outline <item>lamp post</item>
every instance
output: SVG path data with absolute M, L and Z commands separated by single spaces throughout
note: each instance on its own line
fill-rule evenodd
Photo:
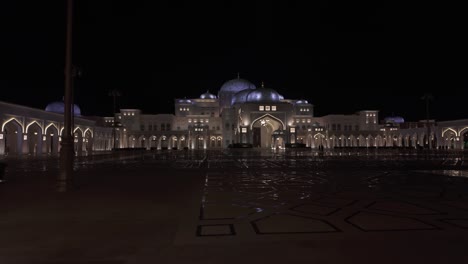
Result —
M 116 117 L 115 112 L 116 114 L 116 97 L 121 96 L 121 95 L 120 91 L 114 89 L 110 91 L 108 95 L 113 97 L 113 122 L 112 126 L 113 128 L 112 132 L 113 136 L 113 149 L 116 149 L 116 128 L 117 124 Z
M 72 124 L 72 110 L 72 57 L 72 32 L 73 10 L 73 0 L 67 0 L 66 41 L 65 64 L 65 85 L 64 108 L 64 127 L 61 144 L 60 163 L 60 172 L 57 181 L 57 192 L 65 192 L 70 188 L 73 175 L 73 160 L 74 156 L 73 143 L 73 139 L 71 134 Z
M 421 99 L 425 100 L 426 108 L 426 119 L 427 135 L 428 145 L 428 149 L 430 149 L 432 148 L 430 136 L 430 132 L 429 115 L 429 101 L 434 99 L 434 97 L 429 93 L 425 93 Z

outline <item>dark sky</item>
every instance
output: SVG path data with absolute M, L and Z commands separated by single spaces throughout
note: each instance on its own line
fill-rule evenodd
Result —
M 275 89 L 287 98 L 306 99 L 314 105 L 317 116 L 333 113 L 349 114 L 361 109 L 379 109 L 382 117 L 392 114 L 400 115 L 411 121 L 425 118 L 425 104 L 420 98 L 425 92 L 431 92 L 435 97 L 431 105 L 431 117 L 443 120 L 468 117 L 466 102 L 468 97 L 466 28 L 467 22 L 460 6 L 419 6 L 408 4 L 401 6 L 392 1 L 350 1 L 341 5 L 325 1 L 282 1 L 274 4 L 268 1 L 217 1 L 211 4 L 200 1 L 136 1 L 80 0 L 75 2 L 74 47 L 74 63 L 82 69 L 82 76 L 75 81 L 76 100 L 85 115 L 110 115 L 113 101 L 108 95 L 108 90 L 117 89 L 124 95 L 118 100 L 121 108 L 140 108 L 146 113 L 172 113 L 174 98 L 197 97 L 208 89 L 215 95 L 224 82 L 237 76 L 237 72 L 258 86 L 264 81 L 266 87 Z M 0 2 L 0 85 L 1 93 L 0 100 L 42 108 L 49 102 L 62 99 L 65 34 L 65 1 L 38 1 L 6 0 Z

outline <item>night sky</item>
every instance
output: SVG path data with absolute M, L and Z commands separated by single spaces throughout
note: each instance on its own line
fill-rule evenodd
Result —
M 75 81 L 75 99 L 85 115 L 111 115 L 113 101 L 108 95 L 109 90 L 119 89 L 123 96 L 118 100 L 120 108 L 141 108 L 145 114 L 173 113 L 173 98 L 196 97 L 208 90 L 216 95 L 222 83 L 239 75 L 259 86 L 263 80 L 266 87 L 275 89 L 286 98 L 307 100 L 315 105 L 316 116 L 331 114 L 349 114 L 359 110 L 370 109 L 381 110 L 381 118 L 393 114 L 403 116 L 408 122 L 425 118 L 425 104 L 420 98 L 426 91 L 435 95 L 431 105 L 431 117 L 440 120 L 468 118 L 466 103 L 468 96 L 467 67 L 466 22 L 461 6 L 412 6 L 406 3 L 402 7 L 391 1 L 375 1 L 339 4 L 323 1 L 284 1 L 273 4 L 268 1 L 217 1 L 211 4 L 200 1 L 144 1 L 77 0 L 75 4 L 74 45 L 74 62 L 83 72 Z M 61 100 L 64 92 L 65 1 L 35 1 L 8 0 L 0 2 L 0 100 L 41 108 L 51 101 Z

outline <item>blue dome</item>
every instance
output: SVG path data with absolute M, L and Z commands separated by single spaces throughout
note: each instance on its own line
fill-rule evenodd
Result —
M 405 122 L 403 117 L 397 116 L 392 116 L 390 117 L 386 117 L 384 120 L 385 123 L 393 123 L 400 124 Z
M 296 101 L 296 104 L 308 104 L 308 101 L 306 100 L 300 100 Z
M 272 89 L 262 87 L 262 88 L 257 89 L 252 91 L 247 95 L 246 102 L 277 102 L 283 99 L 284 99 L 284 97 Z
M 232 93 L 237 93 L 241 91 L 249 89 L 250 90 L 252 90 L 256 88 L 254 84 L 247 80 L 239 78 L 235 79 L 233 79 L 228 81 L 223 84 L 219 92 Z
M 234 105 L 236 103 L 245 103 L 247 101 L 247 97 L 249 93 L 253 91 L 254 90 L 247 89 L 249 90 L 244 90 L 239 92 L 234 95 L 231 101 L 231 105 Z
M 189 99 L 180 99 L 176 101 L 179 103 L 193 104 L 191 103 L 193 102 Z
M 64 102 L 62 101 L 56 101 L 58 102 L 53 102 L 47 105 L 44 111 L 57 113 L 63 114 L 64 112 Z M 81 111 L 79 107 L 75 104 L 73 106 L 74 116 L 81 116 Z
M 200 98 L 203 99 L 215 99 L 218 98 L 214 95 L 210 93 L 209 92 L 208 90 L 207 92 L 201 95 Z

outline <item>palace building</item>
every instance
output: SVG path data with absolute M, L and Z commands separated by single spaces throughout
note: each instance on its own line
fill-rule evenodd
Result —
M 263 86 L 257 87 L 246 79 L 238 78 L 224 82 L 216 95 L 207 91 L 201 94 L 199 98 L 179 98 L 174 100 L 174 114 L 147 114 L 138 109 L 121 109 L 112 117 L 96 117 L 82 116 L 78 106 L 74 106 L 74 122 L 75 150 L 78 155 L 86 152 L 108 150 L 115 148 L 136 148 L 165 150 L 188 149 L 219 149 L 238 146 L 243 147 L 282 149 L 290 147 L 303 147 L 328 149 L 340 147 L 386 147 L 462 149 L 468 147 L 468 120 L 458 120 L 438 122 L 424 120 L 417 122 L 407 122 L 401 117 L 392 116 L 380 119 L 378 110 L 363 110 L 350 115 L 338 115 L 314 116 L 314 105 L 303 98 L 288 99 L 274 90 Z M 58 153 L 60 146 L 61 134 L 63 130 L 63 102 L 55 102 L 48 105 L 44 110 L 0 102 L 0 154 L 17 154 Z

